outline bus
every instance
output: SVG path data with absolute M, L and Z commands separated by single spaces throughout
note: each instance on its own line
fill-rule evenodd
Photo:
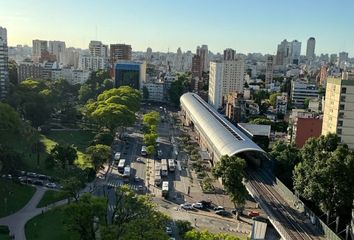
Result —
M 129 181 L 131 169 L 130 170 L 130 166 L 126 166 L 125 168 L 124 166 L 124 170 L 123 177 L 125 182 Z
M 154 169 L 155 175 L 154 174 L 155 179 L 154 177 L 154 182 L 156 186 L 160 186 L 162 182 L 161 177 L 161 166 L 159 162 L 157 160 L 155 163 Z
M 167 181 L 163 181 L 162 184 L 162 196 L 166 198 L 168 197 L 169 186 L 169 182 Z
M 170 172 L 174 172 L 175 170 L 175 163 L 174 159 L 168 159 L 168 167 Z
M 125 159 L 120 159 L 118 165 L 118 167 L 117 168 L 119 173 L 123 174 L 124 172 L 125 163 Z
M 142 146 L 141 153 L 142 156 L 146 156 L 147 155 L 146 146 Z
M 167 159 L 162 159 L 161 162 L 161 176 L 164 177 L 168 176 L 168 168 Z

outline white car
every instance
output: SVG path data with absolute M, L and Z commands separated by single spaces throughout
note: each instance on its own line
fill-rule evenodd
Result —
M 49 188 L 57 188 L 57 185 L 54 183 L 47 183 L 45 186 Z
M 171 235 L 172 235 L 173 231 L 172 233 L 172 228 L 168 226 L 166 226 L 166 234 Z
M 144 163 L 143 158 L 139 157 L 136 159 L 136 162 Z
M 192 204 L 188 203 L 184 203 L 179 206 L 183 209 L 189 210 L 194 208 L 193 207 Z
M 192 207 L 198 209 L 203 209 L 204 207 L 202 203 L 198 202 L 196 203 L 194 203 L 193 202 Z

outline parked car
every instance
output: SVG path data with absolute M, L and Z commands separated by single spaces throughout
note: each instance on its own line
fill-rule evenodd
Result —
M 42 180 L 36 180 L 32 183 L 39 186 L 43 186 L 44 184 Z
M 193 208 L 192 204 L 188 203 L 184 203 L 179 206 L 183 209 L 189 210 L 193 209 Z
M 260 213 L 255 211 L 249 211 L 247 214 L 247 216 L 252 217 L 256 217 L 260 215 Z
M 137 157 L 136 160 L 136 162 L 144 163 L 144 161 L 141 157 Z
M 42 180 L 47 180 L 48 178 L 48 176 L 42 174 L 38 174 L 37 177 Z
M 216 206 L 218 207 L 214 207 L 214 211 L 216 211 L 225 210 L 223 206 Z
M 47 187 L 50 188 L 57 188 L 57 185 L 54 183 L 48 183 L 44 185 Z
M 137 176 L 135 176 L 134 179 L 135 182 L 140 182 L 142 180 Z
M 31 178 L 26 177 L 28 178 L 26 180 L 27 184 L 33 184 L 34 182 L 35 181 Z
M 203 209 L 204 207 L 204 205 L 202 203 L 198 202 L 197 203 L 193 203 L 192 206 L 194 208 L 199 209 Z
M 202 203 L 205 208 L 212 208 L 212 204 L 211 201 L 208 201 L 202 200 L 198 202 Z
M 231 213 L 227 211 L 223 210 L 218 210 L 214 213 L 221 216 L 225 216 L 226 217 L 231 215 Z
M 27 176 L 35 178 L 37 177 L 37 173 L 31 172 L 27 172 Z
M 172 235 L 173 232 L 171 227 L 167 226 L 166 227 L 166 234 L 171 235 Z

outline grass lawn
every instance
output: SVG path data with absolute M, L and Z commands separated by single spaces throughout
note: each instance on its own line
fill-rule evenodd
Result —
M 3 217 L 12 214 L 16 212 L 26 205 L 27 203 L 31 198 L 35 192 L 35 187 L 20 184 L 14 183 L 13 182 L 8 180 L 0 179 L 0 217 Z
M 67 197 L 65 193 L 63 192 L 51 190 L 47 190 L 44 195 L 40 201 L 37 206 L 38 208 L 47 206 L 48 205 L 55 202 L 65 199 Z
M 52 210 L 45 213 L 37 216 L 26 223 L 25 228 L 26 240 L 46 240 L 48 239 L 53 240 L 78 240 L 79 236 L 75 233 L 69 232 L 65 224 L 68 217 L 62 207 L 57 207 Z

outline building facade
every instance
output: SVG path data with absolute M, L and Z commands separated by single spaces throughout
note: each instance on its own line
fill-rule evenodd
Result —
M 96 56 L 84 55 L 80 55 L 79 60 L 78 69 L 83 70 L 88 70 L 95 71 L 103 69 L 105 69 L 105 62 L 106 64 L 105 58 Z
M 222 86 L 223 80 L 222 82 L 223 74 L 223 63 L 219 62 L 210 62 L 209 79 L 208 99 L 208 103 L 216 109 L 218 109 L 222 107 Z
M 43 60 L 48 60 L 49 56 L 48 46 L 48 42 L 45 40 L 38 40 L 38 39 L 32 41 L 32 60 L 35 62 L 39 62 Z
M 68 69 L 64 68 L 62 69 L 58 69 L 52 70 L 52 72 L 51 76 L 53 80 L 58 80 L 63 79 L 73 85 L 77 84 L 81 84 L 85 83 L 88 79 L 90 75 L 90 71 L 82 70 Z
M 7 36 L 7 32 L 6 28 L 4 28 L 0 27 L 0 100 L 6 98 L 8 91 L 9 80 L 8 63 L 8 55 Z
M 201 78 L 202 74 L 201 63 L 201 59 L 199 55 L 194 55 L 192 59 L 192 76 L 195 77 Z
M 285 115 L 287 112 L 288 99 L 288 95 L 285 91 L 285 93 L 283 93 L 279 96 L 276 97 L 276 112 L 277 114 L 281 114 Z
M 49 41 L 49 53 L 55 56 L 57 61 L 60 62 L 60 58 L 63 53 L 65 52 L 66 46 L 65 42 L 61 41 Z
M 319 95 L 317 87 L 315 84 L 306 83 L 297 81 L 292 81 L 291 88 L 291 97 L 292 101 L 295 106 L 302 106 L 304 105 L 305 99 L 317 98 L 318 100 Z
M 235 93 L 232 93 L 228 94 L 227 99 L 225 113 L 228 119 L 233 123 L 239 123 L 244 121 L 245 120 L 246 110 L 246 102 L 243 97 L 243 94 L 234 92 Z
M 230 48 L 228 48 L 224 50 L 224 61 L 231 61 L 235 59 L 235 57 L 236 51 Z
M 267 55 L 266 65 L 265 82 L 266 86 L 272 84 L 273 82 L 273 75 L 274 61 L 274 57 L 273 55 L 269 55 L 268 57 Z
M 335 78 L 328 78 L 327 80 L 324 111 L 323 122 L 322 134 L 325 135 L 329 133 L 336 133 L 340 138 L 342 142 L 348 145 L 351 149 L 354 149 L 354 74 L 350 73 L 344 72 L 341 77 Z
M 146 87 L 149 93 L 149 98 L 147 98 L 151 101 L 162 102 L 164 101 L 164 82 L 147 82 L 142 84 L 144 85 L 142 86 Z
M 200 57 L 200 67 L 202 72 L 207 72 L 209 69 L 209 55 L 208 46 L 206 45 L 202 45 L 200 48 L 198 45 L 197 50 L 197 55 L 201 56 Z
M 310 62 L 314 61 L 315 59 L 315 49 L 316 41 L 314 37 L 310 37 L 307 42 L 306 55 L 307 60 Z
M 113 64 L 117 62 L 118 60 L 122 60 L 131 61 L 132 59 L 132 49 L 131 45 L 121 44 L 110 44 L 110 62 Z
M 145 82 L 146 68 L 146 64 L 144 63 L 128 62 L 120 62 L 116 64 L 115 65 L 115 87 L 125 86 L 129 86 L 136 89 L 140 90 L 142 87 L 143 82 Z
M 43 68 L 40 64 L 31 62 L 23 62 L 19 63 L 17 68 L 18 76 L 18 81 L 21 82 L 29 78 L 38 79 L 40 79 L 42 76 L 42 72 Z
M 91 41 L 89 44 L 89 51 L 91 56 L 107 58 L 108 56 L 108 45 L 103 45 L 101 41 Z

